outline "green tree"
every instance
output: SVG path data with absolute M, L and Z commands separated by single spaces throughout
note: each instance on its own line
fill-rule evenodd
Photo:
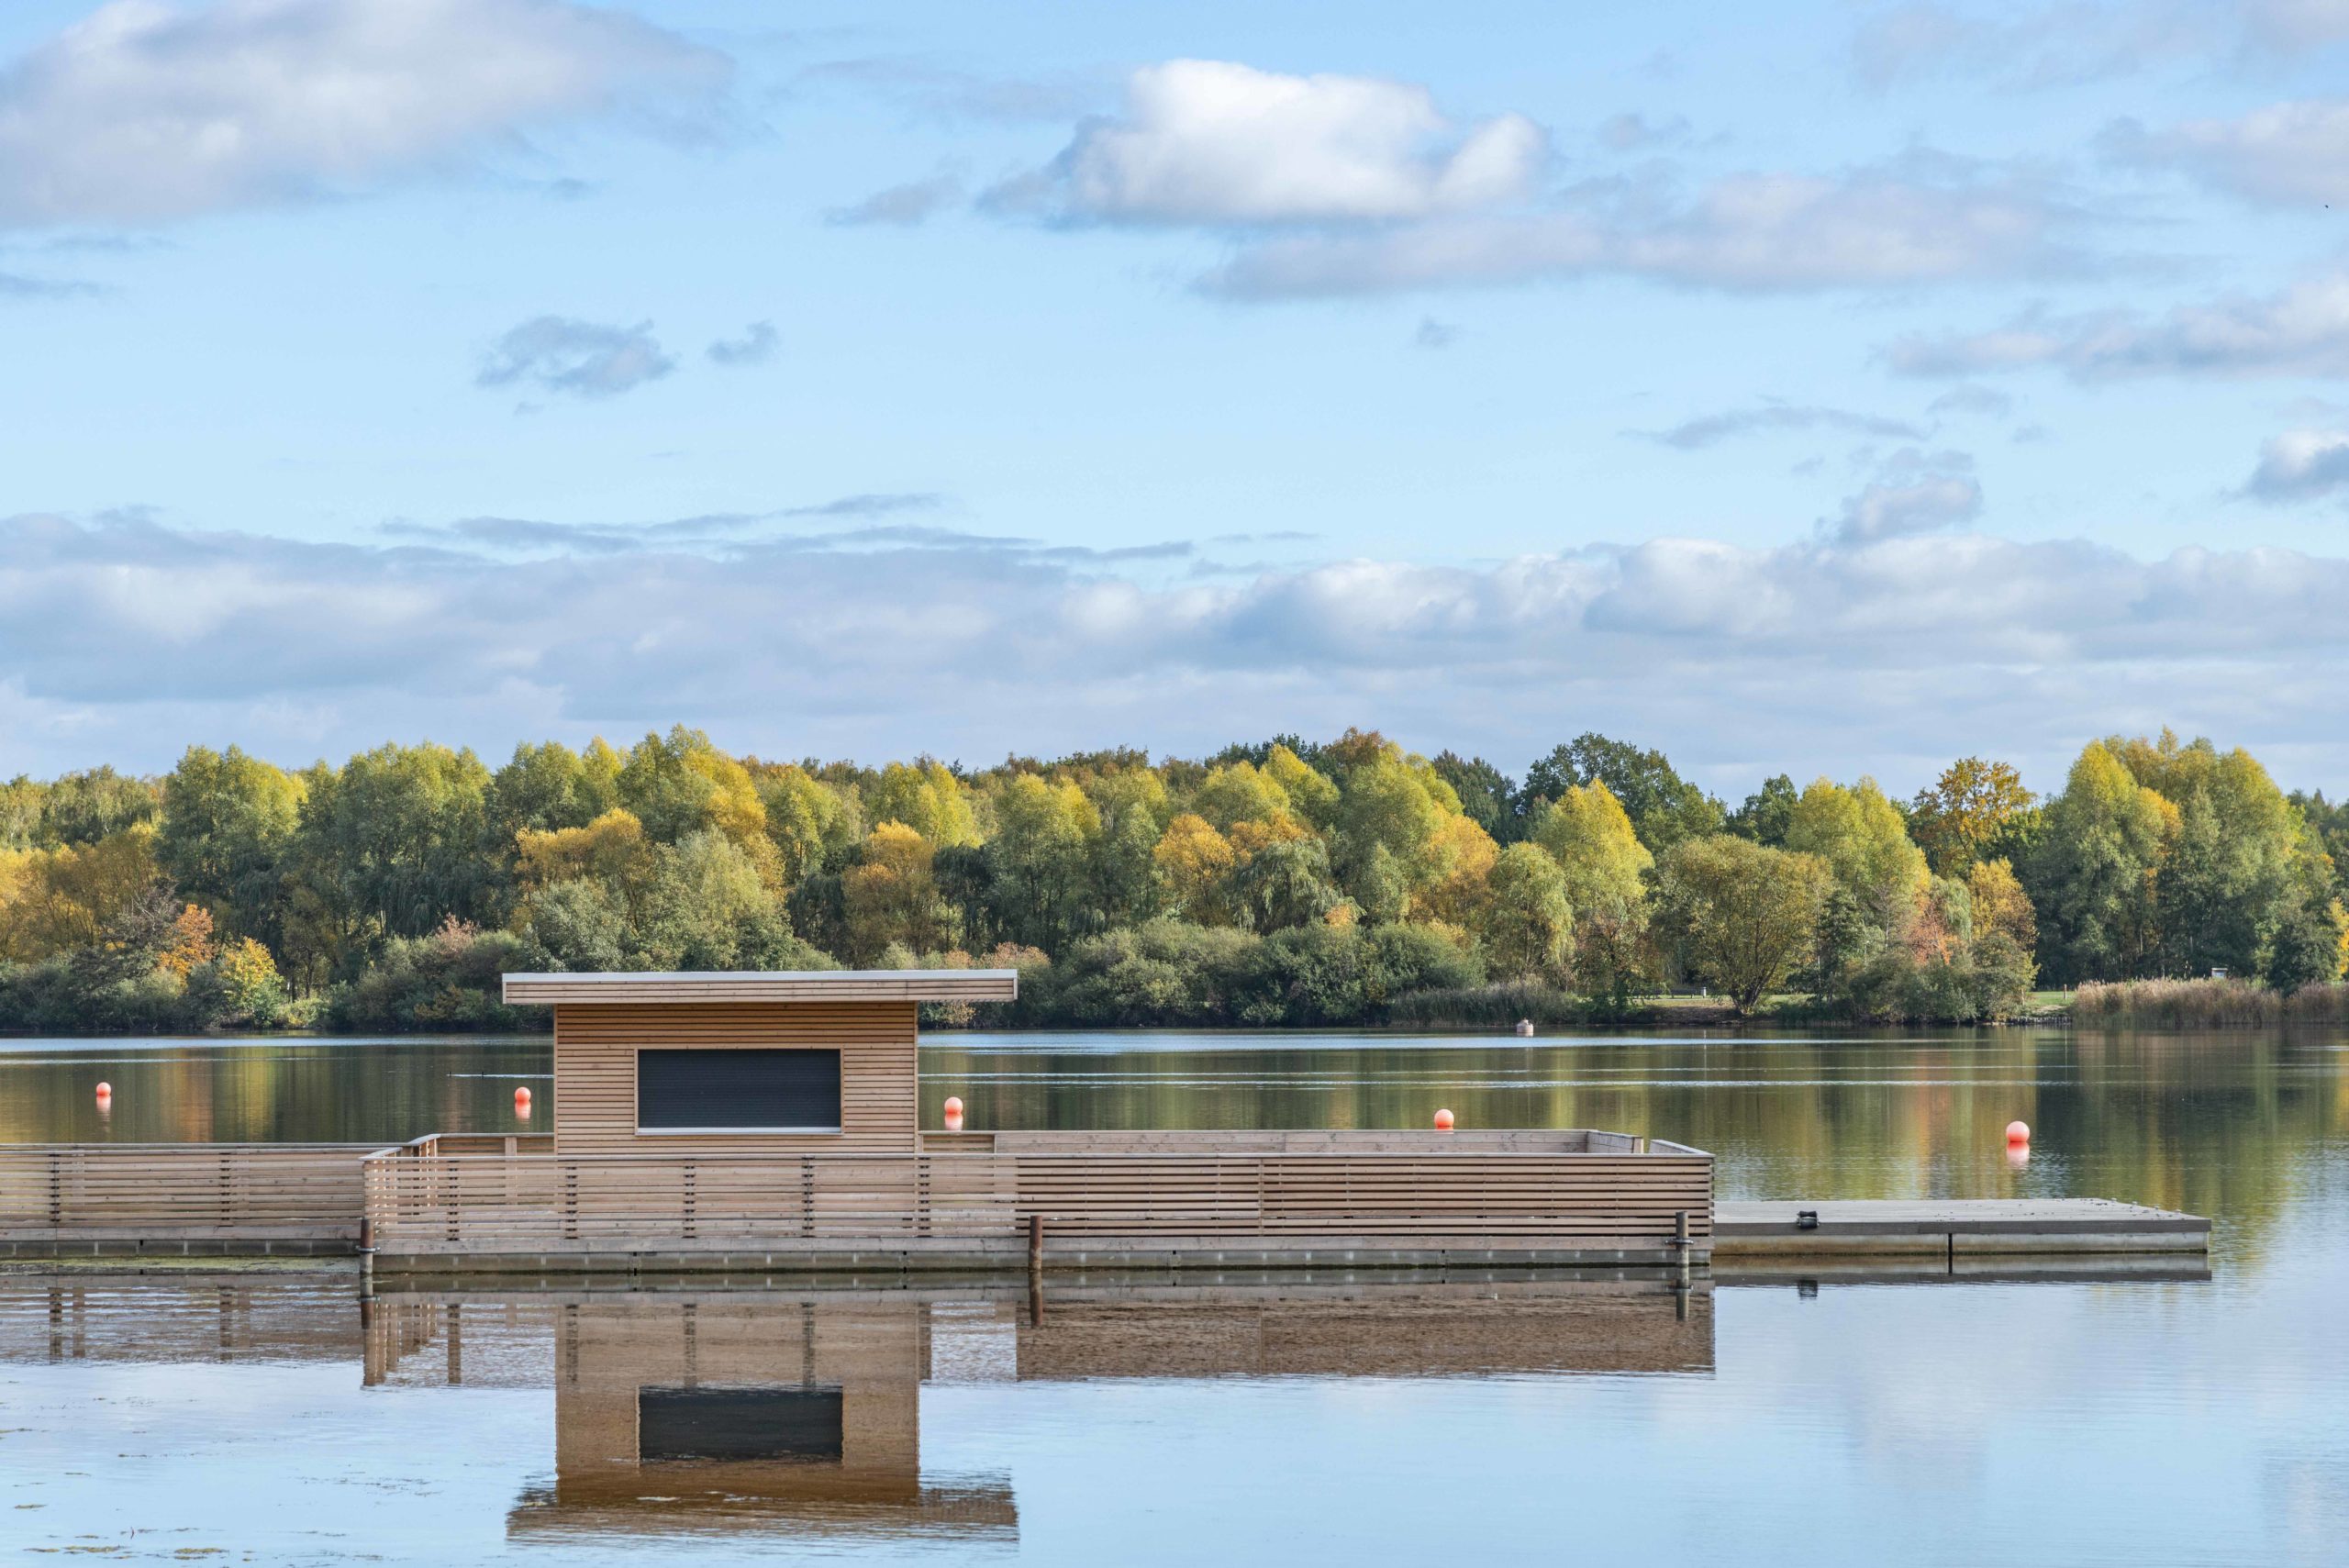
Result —
M 1505 845 L 1522 836 L 1523 828 L 1515 811 L 1513 781 L 1481 757 L 1464 760 L 1447 749 L 1433 759 L 1432 767 L 1451 786 L 1461 802 L 1461 809 L 1497 842 Z
M 792 970 L 829 967 L 824 959 L 795 938 L 781 901 L 770 888 L 758 861 L 726 833 L 710 827 L 662 848 L 635 937 L 643 967 L 658 971 L 767 969 Z
M 225 934 L 253 937 L 266 945 L 283 942 L 284 904 L 304 795 L 301 782 L 281 769 L 231 746 L 224 753 L 192 746 L 162 782 L 163 816 L 156 843 L 157 862 L 184 895 L 207 907 Z
M 483 854 L 491 780 L 488 771 L 472 752 L 428 743 L 413 746 L 387 745 L 351 758 L 339 772 L 321 768 L 307 774 L 297 840 L 302 881 L 341 930 L 352 934 L 371 923 L 393 936 L 421 937 L 451 918 L 474 918 L 498 877 Z
M 615 782 L 618 803 L 640 819 L 648 836 L 657 843 L 674 843 L 700 831 L 718 830 L 746 851 L 764 873 L 772 866 L 773 850 L 766 835 L 765 810 L 750 773 L 741 763 L 719 751 L 702 732 L 679 725 L 663 737 L 650 733 L 631 750 Z
M 2177 828 L 2177 812 L 2157 792 L 2140 784 L 2109 745 L 2092 741 L 2073 764 L 2064 791 L 2048 806 L 2044 829 L 2026 869 L 2041 939 L 2041 950 L 2053 977 L 2063 984 L 2087 980 L 2127 978 L 2150 973 L 2160 948 L 2154 886 L 2168 841 Z
M 1310 836 L 1279 840 L 1264 846 L 1228 873 L 1227 882 L 1242 923 L 1255 931 L 1267 932 L 1319 923 L 1341 898 L 1323 841 Z
M 864 832 L 861 807 L 853 794 L 818 779 L 800 766 L 785 764 L 764 766 L 753 771 L 758 794 L 764 808 L 766 830 L 779 855 L 781 878 L 785 885 L 793 884 L 828 861 L 839 856 L 863 839 Z
M 1725 830 L 1769 847 L 1783 847 L 1798 793 L 1789 775 L 1782 773 L 1765 780 L 1760 791 L 1748 795 L 1742 805 L 1726 819 Z
M 1399 919 L 1413 892 L 1432 881 L 1437 869 L 1428 856 L 1447 813 L 1428 784 L 1433 774 L 1421 775 L 1399 757 L 1380 755 L 1352 767 L 1341 788 L 1336 820 L 1337 848 L 1333 857 L 1342 886 L 1375 919 Z
M 1489 972 L 1497 977 L 1564 984 L 1570 972 L 1575 910 L 1568 895 L 1568 879 L 1550 854 L 1537 845 L 1518 842 L 1501 850 L 1488 878 L 1489 895 L 1484 909 L 1480 930 Z
M 609 771 L 556 741 L 518 745 L 510 761 L 494 773 L 488 811 L 490 840 L 500 852 L 509 854 L 521 830 L 546 831 L 584 827 L 619 804 L 616 771 Z
M 993 871 L 992 900 L 1000 937 L 1019 943 L 1055 951 L 1083 920 L 1082 907 L 1093 843 L 1100 832 L 1099 817 L 1092 802 L 1074 783 L 1051 784 L 1033 774 L 1021 774 L 1010 780 L 996 799 L 996 832 L 985 847 Z
M 1771 849 L 1732 836 L 1718 835 L 1682 840 L 1661 860 L 1656 917 L 1689 973 L 1723 992 L 1741 1014 L 1783 985 L 1811 953 L 1818 917 L 1835 877 L 1826 862 L 1812 854 Z
M 1604 784 L 1627 812 L 1642 844 L 1657 856 L 1682 839 L 1720 832 L 1724 820 L 1722 806 L 1696 785 L 1679 776 L 1661 751 L 1638 748 L 1592 732 L 1559 746 L 1530 768 L 1520 792 L 1520 814 L 1530 820 L 1542 803 L 1561 799 L 1567 789 L 1577 784 Z
M 39 842 L 44 847 L 54 848 L 92 844 L 135 826 L 155 822 L 161 811 L 160 793 L 153 781 L 125 777 L 110 766 L 102 766 L 66 773 L 49 783 L 42 797 Z
M 1821 778 L 1804 790 L 1789 815 L 1784 844 L 1788 851 L 1817 855 L 1830 865 L 1839 884 L 1850 893 L 1874 926 L 1887 932 L 1900 928 L 1915 908 L 1931 880 L 1926 859 L 1909 836 L 1900 812 L 1869 778 L 1848 789 Z

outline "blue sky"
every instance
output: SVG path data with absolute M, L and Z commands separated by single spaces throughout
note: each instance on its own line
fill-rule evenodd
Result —
M 2342 703 L 2349 450 L 2349 0 L 1567 7 L 567 5 L 551 0 L 237 0 L 104 6 L 17 0 L 0 17 L 0 770 L 167 765 L 187 741 L 238 742 L 289 762 L 423 735 L 503 755 L 518 738 L 630 735 L 681 718 L 761 753 L 996 755 L 1120 743 L 1191 751 L 1275 730 L 1380 726 L 1419 747 L 1481 751 L 1509 770 L 1585 728 L 1657 744 L 1731 798 L 1780 768 L 1914 785 L 1959 751 L 2014 757 L 2045 788 L 2085 737 L 2168 723 L 2254 748 L 2288 784 L 2349 785 Z

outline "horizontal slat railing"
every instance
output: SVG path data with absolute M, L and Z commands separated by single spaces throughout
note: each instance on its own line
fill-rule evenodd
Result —
M 1634 1247 L 1668 1246 L 1684 1222 L 1693 1245 L 1709 1245 L 1712 1162 L 1704 1153 L 1576 1153 L 1377 1149 L 1374 1151 L 987 1152 L 890 1155 L 650 1155 L 377 1157 L 366 1162 L 366 1204 L 377 1249 L 390 1254 L 710 1251 L 976 1243 L 985 1251 L 1021 1245 L 1031 1215 L 1063 1245 L 1175 1242 L 1294 1246 L 1314 1241 Z
M 374 1145 L 162 1145 L 96 1144 L 93 1145 L 0 1145 L 0 1241 L 297 1240 L 330 1241 L 356 1240 L 362 1209 L 362 1162 Z

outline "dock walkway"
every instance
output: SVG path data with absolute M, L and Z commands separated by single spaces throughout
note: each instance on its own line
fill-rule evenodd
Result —
M 1715 1211 L 1713 1255 L 1723 1260 L 1767 1257 L 1843 1257 L 2083 1255 L 2207 1252 L 2211 1223 L 2202 1217 L 2104 1198 L 2037 1198 L 2032 1199 L 1854 1200 L 1749 1200 L 1719 1202 Z

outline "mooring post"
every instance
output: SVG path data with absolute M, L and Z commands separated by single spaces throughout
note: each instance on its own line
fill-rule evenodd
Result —
M 1674 1246 L 1681 1253 L 1684 1262 L 1690 1245 L 1690 1212 L 1684 1209 L 1675 1211 Z
M 373 1284 L 376 1250 L 372 1217 L 362 1217 L 360 1223 L 358 1241 L 358 1249 L 361 1263 L 361 1294 L 362 1305 L 362 1321 L 364 1304 L 372 1299 Z
M 1031 1212 L 1029 1218 L 1029 1302 L 1031 1325 L 1040 1325 L 1043 1318 L 1043 1276 L 1042 1273 L 1044 1218 L 1041 1212 Z

